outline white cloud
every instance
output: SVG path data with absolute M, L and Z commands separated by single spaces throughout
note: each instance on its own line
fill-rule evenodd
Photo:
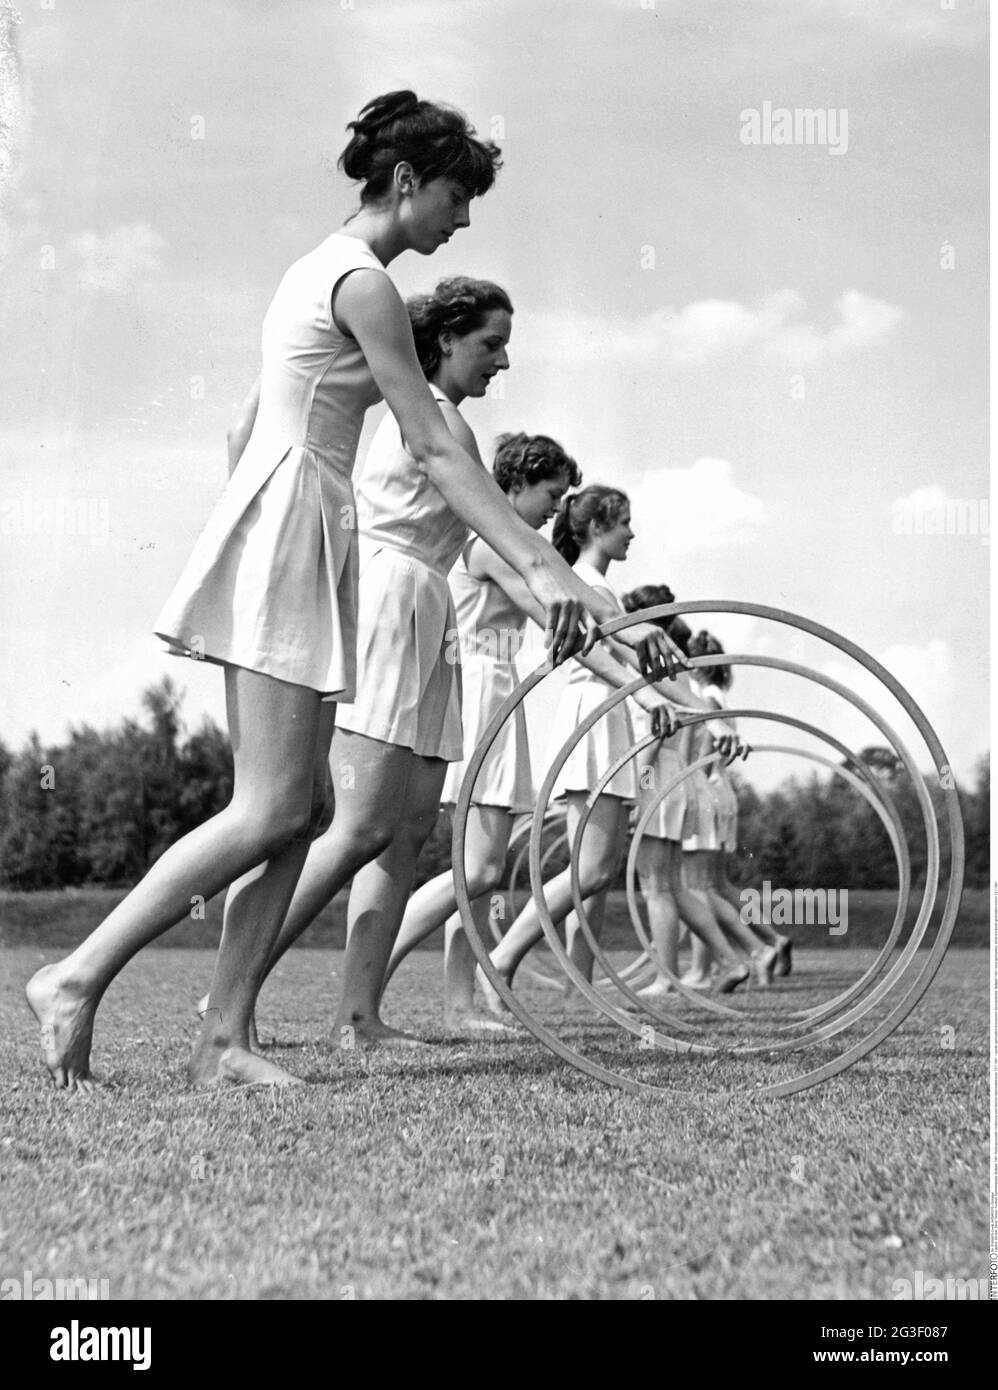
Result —
M 805 302 L 797 290 L 783 289 L 750 306 L 731 300 L 710 299 L 695 301 L 679 309 L 667 306 L 624 324 L 581 313 L 535 314 L 523 334 L 528 352 L 533 348 L 564 361 L 650 367 L 693 367 L 754 351 L 769 356 L 776 355 L 810 364 L 879 345 L 888 337 L 902 317 L 901 309 L 853 289 L 845 291 L 835 303 L 837 320 L 824 332 L 812 323 L 799 320 Z
M 903 316 L 899 308 L 855 290 L 846 290 L 835 304 L 839 319 L 824 335 L 811 324 L 784 324 L 764 345 L 766 353 L 797 357 L 806 362 L 814 362 L 877 346 L 888 338 Z
M 633 548 L 635 560 L 640 549 L 660 556 L 664 550 L 670 556 L 696 554 L 723 546 L 753 541 L 768 519 L 763 502 L 737 487 L 731 462 L 716 458 L 700 458 L 689 468 L 662 468 L 627 486 L 637 539 Z M 642 518 L 662 519 L 657 534 L 642 526 Z
M 164 239 L 148 225 L 141 223 L 130 225 L 119 225 L 104 233 L 89 231 L 72 238 L 68 249 L 75 263 L 78 286 L 85 291 L 104 291 L 114 294 L 124 294 L 146 283 L 156 275 L 160 268 Z
M 946 749 L 951 747 L 958 733 L 956 670 L 952 649 L 945 640 L 932 638 L 922 645 L 897 644 L 872 654 L 900 684 L 920 708 Z M 866 701 L 882 716 L 908 747 L 920 769 L 930 767 L 930 760 L 916 727 L 886 688 L 875 676 L 846 660 L 834 659 L 819 668 L 827 675 L 837 680 Z M 823 725 L 857 750 L 863 746 L 887 742 L 864 716 L 846 710 L 840 698 L 830 693 L 824 698 L 822 714 L 829 721 Z

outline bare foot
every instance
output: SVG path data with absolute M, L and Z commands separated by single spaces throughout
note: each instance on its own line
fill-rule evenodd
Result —
M 494 1016 L 490 1013 L 482 1013 L 473 1007 L 450 1010 L 445 1012 L 444 1021 L 447 1026 L 461 1033 L 482 1037 L 495 1036 L 515 1036 L 518 1030 L 511 1018 L 505 1020 Z
M 90 1053 L 96 1004 L 93 996 L 60 975 L 61 966 L 53 964 L 42 967 L 29 981 L 25 990 L 27 1001 L 40 1026 L 40 1040 L 44 1061 L 57 1087 L 89 1093 L 96 1084 L 90 1072 Z
M 204 1087 L 228 1085 L 257 1086 L 284 1086 L 305 1084 L 301 1079 L 293 1076 L 282 1068 L 244 1047 L 232 1045 L 220 1049 L 209 1044 L 198 1048 L 188 1067 L 189 1078 L 193 1084 Z
M 774 969 L 779 959 L 779 953 L 777 948 L 762 945 L 754 950 L 751 957 L 752 971 L 757 986 L 767 988 L 772 984 Z
M 792 942 L 789 937 L 780 936 L 776 947 L 777 957 L 774 970 L 775 976 L 786 977 L 792 972 Z
M 248 1032 L 249 1047 L 252 1052 L 262 1055 L 264 1051 L 264 1045 L 260 1042 L 254 1016 L 250 1021 Z M 205 994 L 198 1002 L 197 1011 L 198 1018 L 203 1022 L 209 1007 L 209 994 Z
M 653 1001 L 671 996 L 676 992 L 670 982 L 659 977 L 650 984 L 636 991 L 638 998 Z
M 693 972 L 688 972 L 680 977 L 680 982 L 687 990 L 700 991 L 706 991 L 710 989 L 711 985 L 711 980 L 709 975 L 699 975 Z
M 487 1008 L 490 1014 L 502 1019 L 508 1016 L 510 1012 L 506 1004 L 486 976 L 481 966 L 476 966 L 476 979 L 483 996 Z
M 733 993 L 738 987 L 749 979 L 750 973 L 750 968 L 748 964 L 738 964 L 729 968 L 720 975 L 717 982 L 717 992 L 723 994 Z
M 333 1040 L 343 1052 L 356 1049 L 393 1048 L 420 1048 L 430 1046 L 426 1041 L 416 1036 L 391 1027 L 378 1018 L 337 1020 L 332 1033 Z

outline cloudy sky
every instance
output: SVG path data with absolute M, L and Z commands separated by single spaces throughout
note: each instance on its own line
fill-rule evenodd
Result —
M 391 270 L 404 294 L 456 272 L 489 276 L 508 287 L 517 309 L 503 396 L 466 407 L 484 450 L 501 429 L 544 431 L 562 439 L 591 481 L 615 482 L 631 494 L 637 539 L 617 586 L 665 580 L 681 598 L 737 599 L 792 610 L 838 630 L 882 661 L 923 705 L 962 780 L 988 745 L 986 433 L 986 6 L 969 0 L 696 0 L 186 0 L 0 1 L 0 177 L 4 390 L 0 404 L 0 739 L 17 747 L 31 729 L 55 741 L 71 722 L 115 723 L 164 670 L 184 681 L 188 722 L 222 714 L 220 673 L 162 657 L 149 630 L 225 480 L 225 425 L 257 369 L 260 320 L 284 268 L 343 222 L 356 193 L 335 169 L 346 123 L 372 94 L 404 86 L 460 106 L 504 147 L 505 166 L 494 192 L 473 206 L 471 227 L 429 261 L 408 253 Z M 742 670 L 737 701 L 810 718 L 857 746 L 882 740 L 869 723 L 790 675 Z M 848 659 L 765 621 L 720 616 L 709 623 L 729 648 L 800 659 L 868 694 L 873 688 Z M 761 786 L 790 769 L 762 756 L 745 768 Z M 541 742 L 553 692 L 535 710 Z M 874 696 L 894 723 L 894 702 Z

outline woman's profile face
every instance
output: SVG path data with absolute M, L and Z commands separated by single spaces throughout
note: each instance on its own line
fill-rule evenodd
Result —
M 604 529 L 595 531 L 595 538 L 603 552 L 610 560 L 625 561 L 629 546 L 634 537 L 634 533 L 631 528 L 631 517 L 629 505 L 624 504 L 616 520 Z
M 408 223 L 409 240 L 411 248 L 425 255 L 431 254 L 451 238 L 457 230 L 470 226 L 470 195 L 455 179 L 440 177 L 426 182 L 416 181 L 413 190 L 403 205 Z
M 459 336 L 449 332 L 441 335 L 441 370 L 446 373 L 448 382 L 458 387 L 464 396 L 479 397 L 484 396 L 493 377 L 500 371 L 509 369 L 509 361 L 506 350 L 511 335 L 512 317 L 506 309 L 496 308 L 488 312 L 481 326 Z
M 526 483 L 510 495 L 514 508 L 523 520 L 534 529 L 538 529 L 553 517 L 570 485 L 570 479 L 567 471 L 563 470 L 555 476 L 532 484 Z

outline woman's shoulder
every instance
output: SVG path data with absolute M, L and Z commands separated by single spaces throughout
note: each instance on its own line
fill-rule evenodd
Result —
M 490 562 L 496 554 L 478 535 L 472 535 L 462 549 L 459 563 L 462 563 L 467 576 L 479 583 L 487 582 L 490 577 L 489 568 Z
M 615 601 L 620 605 L 620 599 L 612 585 L 605 575 L 600 573 L 595 567 L 585 560 L 578 559 L 573 567 L 574 571 L 581 580 L 592 588 L 597 588 L 608 592 Z

